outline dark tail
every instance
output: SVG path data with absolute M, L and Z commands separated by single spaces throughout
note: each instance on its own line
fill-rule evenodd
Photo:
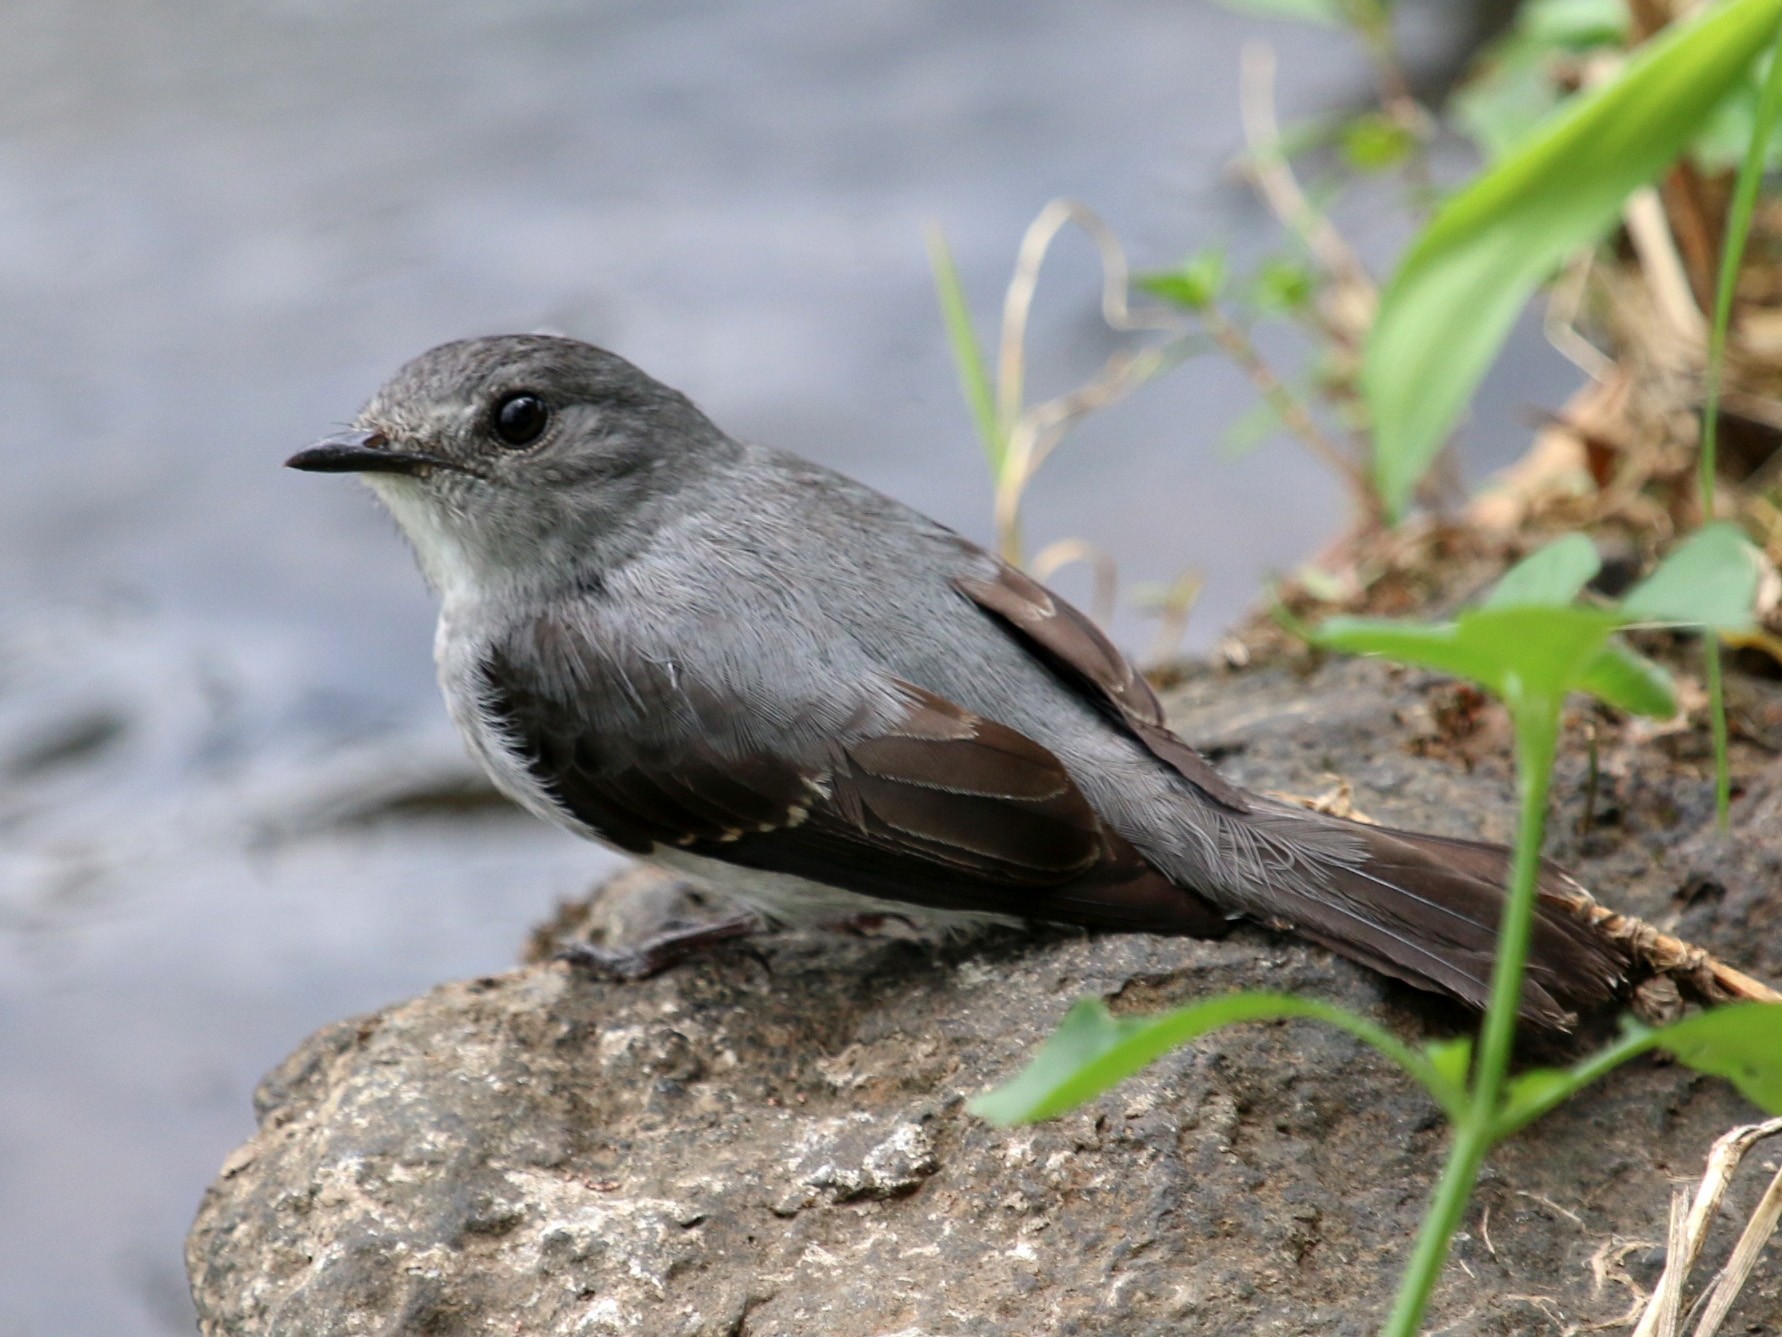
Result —
M 1302 867 L 1295 894 L 1282 906 L 1287 927 L 1365 965 L 1418 987 L 1445 993 L 1480 1009 L 1488 1002 L 1500 919 L 1505 902 L 1512 853 L 1502 846 L 1401 831 L 1303 813 L 1359 844 L 1359 858 L 1321 859 Z M 1550 1030 L 1565 1030 L 1626 994 L 1633 962 L 1628 946 L 1607 934 L 1590 915 L 1595 904 L 1583 887 L 1556 865 L 1543 862 L 1520 1011 L 1525 1021 Z

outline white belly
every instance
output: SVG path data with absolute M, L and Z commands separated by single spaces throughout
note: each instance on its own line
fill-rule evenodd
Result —
M 794 876 L 741 867 L 675 847 L 658 845 L 649 856 L 649 861 L 734 899 L 775 923 L 807 925 L 867 914 L 896 915 L 918 924 L 956 932 L 992 924 L 1015 925 L 1023 922 L 1017 918 L 981 912 L 943 910 L 858 893 Z

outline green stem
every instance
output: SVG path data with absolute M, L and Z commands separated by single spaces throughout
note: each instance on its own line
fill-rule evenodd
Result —
M 1702 652 L 1709 703 L 1709 716 L 1714 764 L 1715 820 L 1717 829 L 1724 834 L 1730 829 L 1730 798 L 1731 790 L 1729 733 L 1725 709 L 1720 639 L 1714 628 L 1703 628 Z
M 1642 1027 L 1625 1035 L 1605 1048 L 1590 1054 L 1566 1071 L 1564 1082 L 1545 1087 L 1537 1098 L 1517 1106 L 1513 1100 L 1501 1111 L 1492 1135 L 1493 1142 L 1503 1140 L 1544 1115 L 1615 1068 L 1651 1049 L 1658 1043 L 1659 1032 Z
M 1513 692 L 1508 695 L 1515 726 L 1520 813 L 1509 899 L 1499 932 L 1497 954 L 1474 1088 L 1474 1104 L 1488 1118 L 1495 1114 L 1513 1045 L 1521 1001 L 1523 977 L 1534 915 L 1549 786 L 1557 748 L 1561 702 L 1560 697 L 1529 697 Z
M 1763 175 L 1768 146 L 1782 100 L 1782 40 L 1778 40 L 1760 95 L 1751 138 L 1747 145 L 1729 209 L 1718 274 L 1714 316 L 1709 334 L 1699 473 L 1699 484 L 1704 522 L 1712 520 L 1716 472 L 1717 432 L 1725 347 L 1737 281 Z
M 1747 145 L 1729 210 L 1719 269 L 1713 322 L 1709 334 L 1699 469 L 1699 486 L 1703 523 L 1713 521 L 1717 458 L 1717 435 L 1725 347 L 1738 274 L 1741 267 L 1771 136 L 1782 101 L 1782 41 L 1779 37 L 1760 94 L 1752 135 Z M 1709 630 L 1704 640 L 1704 659 L 1709 688 L 1716 775 L 1716 820 L 1722 832 L 1729 827 L 1731 782 L 1726 719 L 1721 684 L 1721 654 L 1718 638 Z
M 1515 718 L 1520 814 L 1509 897 L 1500 929 L 1491 989 L 1469 1104 L 1457 1125 L 1443 1174 L 1433 1195 L 1383 1337 L 1416 1337 L 1482 1166 L 1494 1142 L 1499 1109 L 1520 1007 L 1525 963 L 1534 910 L 1549 786 L 1557 743 L 1560 701 L 1556 698 L 1528 697 L 1512 692 L 1507 695 Z
M 1382 1337 L 1417 1337 L 1424 1314 L 1442 1271 L 1453 1235 L 1458 1228 L 1478 1174 L 1492 1143 L 1487 1122 L 1470 1115 L 1457 1127 L 1443 1173 L 1427 1210 L 1418 1240 Z

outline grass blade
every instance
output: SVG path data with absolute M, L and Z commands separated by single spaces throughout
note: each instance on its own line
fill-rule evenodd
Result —
M 967 402 L 990 463 L 993 478 L 1002 478 L 1007 442 L 997 415 L 995 394 L 986 361 L 974 327 L 959 275 L 945 236 L 937 224 L 926 229 L 928 250 L 937 296 L 961 390 Z

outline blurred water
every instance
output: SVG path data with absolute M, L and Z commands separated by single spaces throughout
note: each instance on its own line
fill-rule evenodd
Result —
M 983 540 L 989 495 L 938 331 L 920 225 L 944 222 L 975 303 L 993 311 L 1021 228 L 1048 197 L 1070 193 L 1101 210 L 1148 266 L 1215 239 L 1254 255 L 1270 226 L 1221 166 L 1236 147 L 1237 49 L 1257 24 L 1179 0 L 1038 6 L 1007 0 L 827 6 L 805 0 L 473 3 L 43 3 L 0 10 L 0 687 L 0 1335 L 189 1331 L 179 1244 L 204 1183 L 249 1128 L 252 1081 L 318 1024 L 512 961 L 528 925 L 607 866 L 598 851 L 465 797 L 468 773 L 430 683 L 431 608 L 399 540 L 359 487 L 280 471 L 283 456 L 345 418 L 403 358 L 450 336 L 548 326 L 611 345 L 692 395 L 726 426 L 844 467 Z M 1235 373 L 1196 363 L 1089 426 L 1058 458 L 1033 499 L 1033 538 L 1079 534 L 1108 548 L 1129 580 L 1164 580 L 1192 565 L 1209 577 L 1191 640 L 1204 645 L 1276 569 L 1330 536 L 1338 490 L 1283 442 L 1234 463 L 1214 443 L 1251 400 Z M 1059 388 L 1104 357 L 1087 246 L 1065 246 L 1037 316 L 1037 379 Z M 1528 336 L 1491 382 L 1469 458 L 1480 469 L 1511 454 L 1526 432 L 1513 409 L 1560 399 L 1573 378 Z M 1332 34 L 1276 27 L 1288 115 L 1352 104 L 1368 87 L 1363 63 Z M 1388 256 L 1406 229 L 1389 185 L 1344 206 L 1372 256 Z M 1414 53 L 1442 55 L 1463 26 L 1453 5 L 1415 12 Z M 1118 631 L 1136 645 L 1147 629 L 1127 614 Z

